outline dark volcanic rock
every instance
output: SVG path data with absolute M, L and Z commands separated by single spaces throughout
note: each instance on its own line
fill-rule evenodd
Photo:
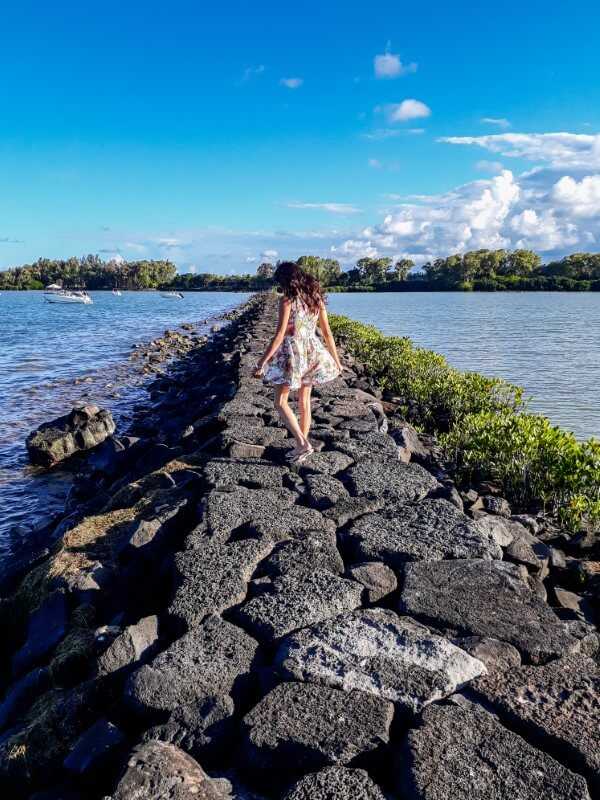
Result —
M 398 567 L 407 561 L 433 561 L 452 558 L 466 558 L 501 559 L 502 551 L 490 536 L 478 528 L 476 524 L 445 500 L 424 500 L 416 504 L 387 506 L 381 513 L 365 515 L 353 523 L 348 532 L 344 534 L 344 541 L 354 558 L 364 560 L 380 560 L 392 567 Z
M 299 536 L 295 539 L 286 541 L 277 545 L 269 557 L 260 564 L 258 571 L 259 575 L 267 575 L 275 577 L 294 572 L 308 573 L 318 569 L 324 569 L 337 574 L 344 572 L 344 563 L 337 549 L 335 534 L 316 531 Z
M 540 663 L 564 654 L 577 647 L 577 641 L 567 633 L 564 625 L 542 599 L 530 589 L 519 567 L 505 562 L 477 560 L 456 560 L 433 562 L 419 562 L 407 564 L 404 569 L 404 583 L 400 598 L 400 611 L 437 627 L 453 629 L 460 633 L 495 638 L 513 644 L 529 662 Z
M 486 671 L 483 664 L 443 638 L 411 620 L 398 617 L 392 610 L 372 609 L 347 613 L 292 634 L 282 642 L 277 653 L 276 662 L 284 676 L 290 679 L 320 684 L 350 692 L 356 689 L 392 701 L 404 710 L 416 713 L 426 704 L 450 694 Z
M 243 721 L 246 760 L 249 766 L 259 771 L 270 770 L 293 775 L 331 765 L 347 765 L 360 754 L 367 753 L 388 742 L 389 730 L 393 715 L 393 704 L 379 698 L 359 692 L 348 693 L 324 687 L 298 683 L 284 683 L 278 685 L 247 714 Z
M 399 455 L 397 446 L 391 437 L 385 434 L 376 432 L 371 432 L 360 435 L 360 438 L 348 439 L 336 442 L 335 446 L 338 451 L 346 454 L 357 462 L 365 460 L 375 461 L 392 462 L 399 460 Z
M 425 469 L 421 466 L 416 464 L 406 464 L 400 461 L 389 462 L 364 460 L 351 467 L 346 473 L 350 490 L 354 495 L 363 495 L 374 496 L 406 503 L 422 499 L 431 491 L 439 487 L 437 480 Z
M 318 772 L 307 775 L 295 784 L 283 800 L 385 800 L 385 796 L 380 789 L 371 779 L 365 770 L 343 767 L 328 767 Z
M 30 704 L 33 699 L 51 687 L 51 676 L 48 668 L 35 668 L 21 678 L 9 688 L 0 705 L 0 729 L 4 728 L 24 710 Z
M 27 437 L 26 444 L 30 460 L 35 465 L 50 467 L 66 459 L 75 453 L 93 448 L 115 432 L 115 424 L 110 412 L 91 405 L 74 408 L 68 415 L 42 425 Z
M 338 480 L 332 476 L 319 474 L 310 474 L 305 477 L 305 482 L 308 490 L 308 494 L 312 505 L 321 510 L 331 507 L 340 500 L 348 500 L 350 496 L 343 484 Z
M 86 731 L 82 735 L 75 743 L 71 751 L 64 762 L 64 766 L 68 771 L 80 775 L 99 769 L 122 743 L 125 737 L 118 728 L 106 719 L 100 719 Z
M 360 583 L 363 587 L 363 601 L 370 604 L 375 603 L 397 589 L 397 579 L 395 573 L 388 567 L 384 563 L 375 561 L 356 563 L 348 569 L 348 576 L 352 579 Z
M 224 489 L 240 485 L 250 488 L 278 488 L 282 486 L 283 476 L 288 472 L 285 468 L 265 462 L 260 462 L 256 459 L 236 460 L 220 458 L 215 458 L 207 462 L 203 468 L 203 474 L 207 483 L 211 488 Z
M 497 672 L 477 681 L 474 686 L 477 695 L 493 705 L 503 719 L 526 732 L 550 752 L 560 754 L 561 760 L 587 775 L 598 792 L 600 787 L 600 667 L 594 659 L 580 655 L 573 655 L 539 667 L 522 667 L 504 672 Z
M 213 752 L 225 742 L 229 731 L 230 723 L 234 710 L 234 702 L 229 695 L 208 695 L 198 697 L 196 701 L 187 705 L 175 707 L 167 721 L 148 729 L 142 736 L 143 741 L 157 740 L 174 744 L 195 756 L 203 754 L 209 751 Z
M 506 729 L 490 714 L 475 706 L 431 706 L 424 711 L 420 727 L 409 732 L 406 742 L 399 755 L 399 783 L 404 797 L 419 800 L 489 800 L 493 798 L 510 798 L 516 800 L 535 800 L 546 797 L 555 800 L 590 800 L 584 779 L 570 771 L 548 755 L 536 749 L 516 734 Z
M 287 573 L 275 579 L 270 590 L 243 604 L 236 613 L 240 623 L 260 639 L 268 641 L 281 637 L 294 630 L 329 618 L 348 610 L 358 607 L 361 602 L 362 587 L 358 584 L 321 569 L 308 572 Z
M 365 514 L 375 512 L 381 510 L 385 505 L 385 500 L 382 498 L 364 497 L 351 497 L 337 501 L 334 505 L 323 512 L 323 516 L 327 519 L 333 521 L 338 527 L 342 527 L 350 521 L 359 518 Z
M 200 540 L 196 548 L 177 553 L 174 558 L 174 568 L 176 588 L 168 610 L 170 615 L 190 628 L 200 623 L 205 616 L 212 613 L 218 613 L 243 601 L 247 591 L 247 585 L 258 562 L 270 553 L 273 545 L 267 537 L 258 539 L 249 539 L 224 543 L 205 538 Z
M 14 656 L 12 662 L 14 675 L 19 675 L 27 670 L 49 653 L 52 648 L 63 638 L 67 630 L 68 612 L 66 597 L 64 591 L 54 591 L 44 599 L 38 609 L 31 613 L 28 624 L 26 642 Z
M 307 458 L 302 464 L 300 468 L 301 474 L 319 473 L 320 474 L 333 476 L 347 468 L 353 463 L 353 459 L 349 456 L 336 450 L 332 450 L 323 452 L 314 453 Z
M 155 615 L 143 618 L 133 625 L 127 626 L 123 632 L 116 637 L 98 659 L 98 674 L 108 674 L 138 661 L 150 654 L 157 643 L 158 637 L 158 618 Z
M 149 664 L 141 667 L 130 676 L 126 685 L 125 694 L 128 703 L 141 714 L 151 714 L 158 711 L 169 711 L 179 707 L 188 705 L 208 695 L 222 695 L 230 693 L 237 682 L 247 677 L 256 654 L 257 642 L 240 628 L 214 615 L 208 617 L 203 623 L 176 641 Z
M 174 745 L 158 741 L 150 741 L 135 748 L 129 756 L 125 766 L 125 770 L 114 792 L 107 800 L 230 800 L 230 784 L 226 781 L 211 779 L 193 758 Z
M 497 671 L 510 669 L 521 665 L 521 658 L 518 650 L 511 644 L 496 639 L 481 637 L 472 636 L 468 637 L 459 637 L 453 641 L 459 647 L 482 662 L 490 673 Z

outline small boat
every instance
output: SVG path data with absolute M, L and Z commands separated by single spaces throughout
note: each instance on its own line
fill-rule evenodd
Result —
M 181 292 L 171 291 L 165 291 L 160 293 L 160 296 L 167 299 L 183 299 L 183 295 Z
M 74 291 L 61 289 L 44 292 L 45 301 L 51 303 L 74 304 L 84 304 L 88 305 L 94 302 L 87 292 L 83 291 Z
M 121 291 L 117 288 L 113 288 L 112 293 L 115 296 L 119 296 L 119 298 L 122 294 Z

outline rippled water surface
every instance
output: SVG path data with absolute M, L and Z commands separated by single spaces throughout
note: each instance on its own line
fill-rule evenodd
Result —
M 34 523 L 61 506 L 69 484 L 68 476 L 56 472 L 41 476 L 28 468 L 24 444 L 27 434 L 41 423 L 69 411 L 75 401 L 90 400 L 113 410 L 124 426 L 132 404 L 143 392 L 142 379 L 132 373 L 128 358 L 133 344 L 147 340 L 184 322 L 200 322 L 243 301 L 248 295 L 233 293 L 189 293 L 181 300 L 165 299 L 155 292 L 125 292 L 119 297 L 109 292 L 92 293 L 94 304 L 89 306 L 48 304 L 40 292 L 2 292 L 0 298 L 0 557 L 5 557 L 16 545 L 9 532 L 16 525 Z
M 546 415 L 555 423 L 574 432 L 579 438 L 600 437 L 600 293 L 479 293 L 428 293 L 332 294 L 329 298 L 329 310 L 378 326 L 384 333 L 411 337 L 416 344 L 443 354 L 456 367 L 501 377 L 524 387 L 532 400 L 529 408 Z

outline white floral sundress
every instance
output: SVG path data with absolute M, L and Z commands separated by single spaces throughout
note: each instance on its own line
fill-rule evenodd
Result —
M 275 353 L 265 372 L 264 382 L 271 385 L 289 385 L 290 389 L 294 390 L 304 386 L 329 382 L 339 376 L 340 372 L 333 358 L 316 332 L 319 315 L 310 311 L 301 300 L 293 300 L 286 334 L 281 345 Z

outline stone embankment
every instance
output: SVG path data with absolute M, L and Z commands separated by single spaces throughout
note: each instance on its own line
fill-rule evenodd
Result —
M 558 608 L 555 587 L 565 569 L 564 557 L 534 534 L 535 520 L 513 517 L 501 497 L 459 494 L 435 460 L 430 447 L 358 376 L 360 365 L 315 392 L 313 437 L 319 451 L 296 467 L 283 458 L 291 443 L 274 414 L 271 392 L 252 376 L 252 369 L 274 327 L 274 298 L 261 295 L 233 314 L 229 325 L 182 358 L 176 370 L 155 380 L 152 407 L 140 410 L 130 436 L 106 440 L 87 461 L 56 545 L 1 603 L 5 695 L 0 707 L 0 785 L 6 797 L 36 800 L 198 800 L 410 800 L 513 798 L 571 800 L 600 797 L 600 674 L 597 633 L 581 609 Z

